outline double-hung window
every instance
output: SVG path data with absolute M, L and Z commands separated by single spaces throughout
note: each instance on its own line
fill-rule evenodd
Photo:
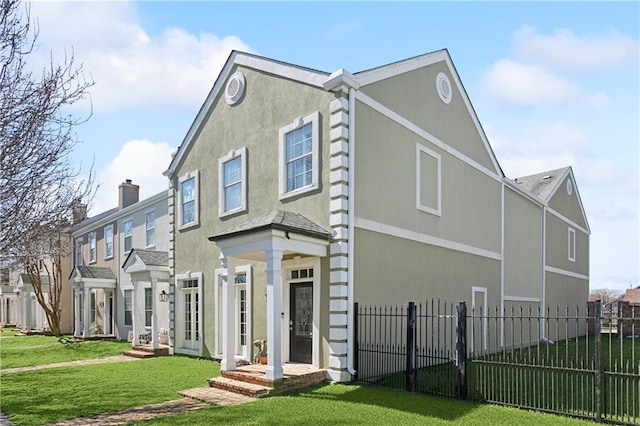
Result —
M 113 256 L 113 225 L 109 225 L 104 228 L 104 233 L 105 255 L 105 259 L 112 258 Z
M 316 112 L 304 118 L 297 118 L 293 123 L 280 129 L 279 135 L 280 141 L 280 178 L 279 182 L 280 200 L 285 198 L 318 189 L 320 172 L 319 167 L 319 132 L 320 119 L 319 113 Z
M 124 290 L 124 326 L 131 326 L 132 324 L 133 309 L 132 308 L 132 292 L 134 291 L 130 290 Z
M 147 247 L 155 245 L 155 211 L 148 211 L 145 216 L 146 241 L 146 245 Z
M 92 263 L 96 261 L 96 234 L 97 233 L 93 232 L 88 236 L 89 262 Z
M 246 165 L 246 148 L 242 148 L 231 152 L 224 157 L 220 158 L 218 162 L 219 166 L 219 217 L 240 212 L 246 211 L 246 182 L 247 178 Z
M 192 172 L 180 178 L 179 187 L 179 222 L 181 228 L 197 225 L 199 220 L 198 213 L 198 176 L 197 172 Z
M 152 325 L 152 316 L 153 312 L 152 307 L 152 302 L 153 304 L 152 297 L 153 297 L 152 288 L 145 288 L 144 290 L 145 302 L 145 327 L 151 327 Z
M 124 220 L 123 226 L 124 248 L 124 253 L 129 252 L 132 248 L 132 234 L 133 228 L 132 221 L 133 220 L 129 219 L 125 221 Z

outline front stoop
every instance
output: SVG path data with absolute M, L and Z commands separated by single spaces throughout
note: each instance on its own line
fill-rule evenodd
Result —
M 162 346 L 154 350 L 149 346 L 135 346 L 129 350 L 123 351 L 122 355 L 138 358 L 145 358 L 165 356 L 169 356 L 169 348 Z
M 284 375 L 283 379 L 273 380 L 266 378 L 264 371 L 264 366 L 258 365 L 251 365 L 241 366 L 237 369 L 232 371 L 221 371 L 222 377 L 213 378 L 208 380 L 210 386 L 221 389 L 256 398 L 279 394 L 296 389 L 308 387 L 325 381 L 326 377 L 326 370 L 321 370 L 313 369 L 305 366 L 288 364 L 284 366 Z

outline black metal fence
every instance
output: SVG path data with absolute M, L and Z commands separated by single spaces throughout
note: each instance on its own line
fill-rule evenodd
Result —
M 534 305 L 489 309 L 473 306 L 468 313 L 466 303 L 453 304 L 445 301 L 432 300 L 421 304 L 410 302 L 405 306 L 355 306 L 355 359 L 358 382 L 400 388 L 415 392 L 487 402 L 618 423 L 640 424 L 640 307 L 603 310 L 599 302 L 589 304 L 586 308 L 548 308 L 543 311 Z M 615 318 L 617 326 L 602 330 L 603 318 Z

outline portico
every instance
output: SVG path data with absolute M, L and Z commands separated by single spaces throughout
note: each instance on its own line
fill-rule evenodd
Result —
M 310 364 L 318 367 L 320 363 L 320 259 L 326 257 L 332 233 L 300 214 L 277 210 L 209 238 L 220 249 L 222 266 L 227 272 L 222 285 L 222 371 L 236 370 L 235 354 L 237 345 L 235 327 L 236 309 L 234 286 L 237 266 L 240 261 L 258 261 L 266 263 L 266 321 L 268 354 L 265 375 L 267 379 L 278 380 L 283 378 L 283 351 L 287 351 L 294 339 L 285 334 L 286 329 L 301 340 L 310 340 Z M 287 264 L 298 265 L 306 272 L 300 291 L 284 288 L 284 283 L 294 277 L 283 275 Z M 288 312 L 284 302 L 288 299 L 293 309 Z M 301 274 L 294 274 L 299 282 Z M 290 345 L 283 345 L 285 339 Z M 291 352 L 286 358 L 291 360 Z
M 88 338 L 92 333 L 109 335 L 113 334 L 114 314 L 114 303 L 113 296 L 117 283 L 116 276 L 110 268 L 102 267 L 76 266 L 72 272 L 70 279 L 73 287 L 74 309 L 74 337 L 81 338 Z

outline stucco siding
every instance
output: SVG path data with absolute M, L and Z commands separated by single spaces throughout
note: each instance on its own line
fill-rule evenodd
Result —
M 463 96 L 458 90 L 455 81 L 444 61 L 432 65 L 389 78 L 361 87 L 361 91 L 407 119 L 422 129 L 428 132 L 450 146 L 498 174 L 484 145 L 477 128 L 463 100 Z M 441 72 L 448 76 L 452 90 L 452 101 L 447 105 L 441 101 L 436 89 L 436 76 Z
M 409 301 L 421 302 L 434 298 L 453 302 L 466 301 L 470 307 L 473 287 L 487 287 L 487 302 L 490 307 L 500 304 L 500 262 L 495 260 L 395 237 L 356 228 L 355 235 L 354 283 L 354 300 L 364 305 L 404 305 Z
M 547 212 L 546 217 L 546 266 L 557 268 L 579 274 L 589 276 L 589 235 Z M 575 233 L 575 261 L 569 260 L 569 229 L 574 229 Z
M 505 206 L 504 269 L 504 293 L 509 296 L 530 297 L 541 297 L 542 291 L 542 207 L 527 199 L 505 186 Z
M 489 251 L 499 254 L 501 245 L 501 183 L 477 170 L 364 104 L 357 101 L 355 112 L 356 131 L 355 138 L 355 213 L 357 217 Z M 417 209 L 417 152 L 418 144 L 440 156 L 441 184 L 441 216 Z

